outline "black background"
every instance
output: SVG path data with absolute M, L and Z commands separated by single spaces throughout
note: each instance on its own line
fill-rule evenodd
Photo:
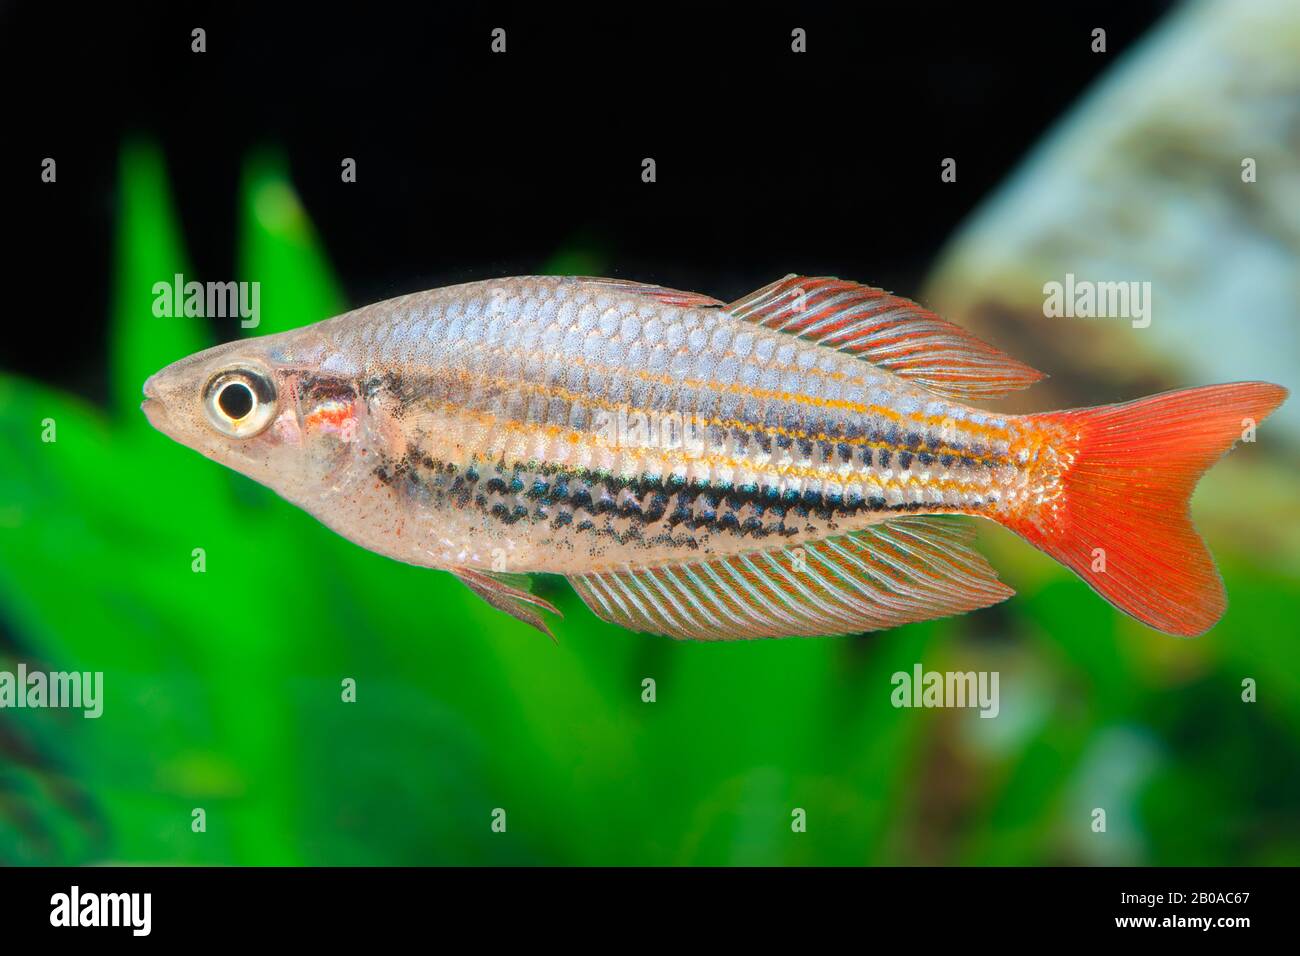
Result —
M 0 366 L 103 400 L 118 153 L 124 136 L 143 134 L 163 143 L 196 279 L 234 279 L 240 166 L 254 145 L 284 149 L 297 187 L 353 305 L 452 282 L 537 272 L 554 252 L 579 241 L 602 249 L 610 274 L 733 298 L 788 272 L 835 274 L 913 295 L 945 238 L 1060 116 L 1167 8 L 1160 2 L 1118 4 L 905 5 L 608 5 L 600 12 L 535 5 L 383 12 L 366 3 L 276 11 L 127 6 L 80 11 L 53 4 L 22 3 L 0 12 L 0 61 L 8 114 L 3 176 L 7 330 Z M 39 181 L 44 156 L 58 160 L 57 184 Z M 958 182 L 940 182 L 941 159 L 958 159 Z M 808 53 L 789 50 L 795 25 L 808 30 Z M 1091 53 L 1091 29 L 1107 29 L 1108 53 Z M 358 183 L 339 181 L 345 155 L 358 161 Z M 507 30 L 507 53 L 489 51 L 494 26 Z M 207 53 L 190 52 L 194 26 L 207 30 Z M 644 157 L 656 159 L 658 182 L 640 181 Z M 214 331 L 221 340 L 239 334 L 232 324 Z
M 291 940 L 299 951 L 337 952 L 344 946 L 394 940 L 494 949 L 507 942 L 547 950 L 599 941 L 601 947 L 797 951 L 837 944 L 864 950 L 901 942 L 905 952 L 930 952 L 938 942 L 957 941 L 957 951 L 990 951 L 1007 942 L 1047 945 L 1127 937 L 1135 942 L 1208 943 L 1221 953 L 1289 930 L 1292 871 L 1284 868 L 1042 868 L 918 868 L 851 870 L 789 868 L 568 870 L 300 869 L 132 868 L 0 870 L 0 905 L 5 943 L 74 946 L 139 946 L 128 928 L 51 928 L 51 897 L 77 884 L 80 893 L 151 892 L 152 933 L 146 939 L 172 949 L 200 938 L 209 945 Z M 1198 928 L 1116 926 L 1116 917 L 1249 918 L 1250 926 Z M 1121 894 L 1171 893 L 1250 894 L 1245 903 L 1121 904 Z

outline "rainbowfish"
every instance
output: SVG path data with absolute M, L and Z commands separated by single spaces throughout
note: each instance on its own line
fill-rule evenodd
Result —
M 530 573 L 563 574 L 597 617 L 636 631 L 701 640 L 859 633 L 983 608 L 1012 596 L 953 514 L 995 520 L 1067 566 L 1115 606 L 1155 629 L 1188 637 L 1208 630 L 1223 614 L 1227 600 L 1213 560 L 1189 518 L 1189 498 L 1200 474 L 1288 396 L 1279 385 L 1249 382 L 1172 391 L 1128 403 L 1027 415 L 996 414 L 967 404 L 1030 385 L 1044 376 L 907 299 L 854 282 L 791 275 L 730 303 L 697 294 L 623 280 L 567 277 L 506 278 L 437 289 L 384 301 L 296 330 L 219 345 L 169 365 L 145 382 L 143 410 L 153 426 L 177 441 L 264 484 L 364 548 L 411 564 L 448 570 L 491 605 L 549 634 L 538 611 L 559 612 L 528 589 Z

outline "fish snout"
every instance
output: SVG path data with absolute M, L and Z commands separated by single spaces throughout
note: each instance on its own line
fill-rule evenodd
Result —
M 157 384 L 160 373 L 155 373 L 148 377 L 144 383 L 142 389 L 144 396 L 148 399 L 160 399 Z
M 142 389 L 144 396 L 144 400 L 141 404 L 141 409 L 149 422 L 154 428 L 167 433 L 165 425 L 167 421 L 166 403 L 164 399 L 160 385 L 160 377 L 165 373 L 165 369 L 151 375 L 144 383 Z
M 165 412 L 162 404 L 157 398 L 147 398 L 141 403 L 141 408 L 147 419 L 152 426 L 157 429 L 162 430 L 162 422 L 165 417 Z

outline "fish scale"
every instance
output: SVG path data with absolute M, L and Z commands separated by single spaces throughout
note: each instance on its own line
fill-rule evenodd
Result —
M 967 403 L 1031 384 L 1040 374 L 904 298 L 842 280 L 789 276 L 730 304 L 697 294 L 610 278 L 532 277 L 492 280 L 404 295 L 293 331 L 218 347 L 174 364 L 146 382 L 146 414 L 172 437 L 259 480 L 363 547 L 403 561 L 452 571 L 493 605 L 545 631 L 534 609 L 555 610 L 522 587 L 518 574 L 565 574 L 595 614 L 633 629 L 701 639 L 835 633 L 878 628 L 983 607 L 1012 593 L 944 515 L 974 515 L 1000 522 L 1067 564 L 1109 600 L 1153 626 L 1183 634 L 1222 613 L 1222 592 L 1210 558 L 1187 521 L 1161 531 L 1152 521 L 1178 512 L 1201 470 L 1229 445 L 1242 414 L 1267 415 L 1286 393 L 1263 382 L 1195 389 L 1119 406 L 1025 416 L 994 415 Z M 1164 535 L 1190 557 L 1177 575 L 1154 543 Z M 1109 571 L 1096 571 L 1095 543 L 1104 539 L 1122 560 Z M 217 391 L 233 384 L 248 393 L 231 419 Z
M 985 455 L 976 471 L 931 460 L 930 445 L 947 447 L 932 420 L 965 418 L 965 410 L 888 379 L 857 360 L 807 342 L 782 342 L 780 333 L 752 330 L 720 310 L 645 304 L 643 296 L 592 291 L 582 284 L 548 279 L 519 279 L 444 289 L 343 316 L 323 326 L 338 325 L 338 346 L 346 352 L 355 340 L 366 367 L 396 371 L 433 408 L 454 394 L 466 410 L 515 427 L 483 443 L 481 429 L 452 415 L 439 415 L 440 435 L 458 434 L 463 464 L 497 460 L 502 456 L 565 466 L 593 464 L 620 478 L 683 472 L 695 488 L 736 481 L 789 491 L 853 495 L 881 501 L 872 511 L 887 514 L 891 506 L 922 503 L 979 508 L 993 485 L 993 467 L 1004 460 Z M 599 437 L 620 415 L 679 415 L 690 421 L 730 423 L 720 436 L 714 427 L 700 451 L 611 455 Z M 850 465 L 835 466 L 839 446 L 875 448 L 893 453 L 887 466 L 864 456 Z M 914 440 L 906 442 L 895 417 L 856 418 L 869 397 L 900 412 Z M 813 448 L 804 436 L 828 436 Z

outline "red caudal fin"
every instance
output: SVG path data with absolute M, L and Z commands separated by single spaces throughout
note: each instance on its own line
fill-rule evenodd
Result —
M 1007 525 L 1078 574 L 1112 604 L 1151 627 L 1172 634 L 1195 637 L 1217 623 L 1227 606 L 1223 586 L 1211 555 L 1190 521 L 1189 499 L 1200 476 L 1252 427 L 1278 407 L 1288 394 L 1285 388 L 1260 381 L 1172 391 L 1128 403 L 1031 416 L 1046 427 L 1060 426 L 1062 448 L 1067 448 L 1060 495 L 1043 503 L 1036 511 Z

